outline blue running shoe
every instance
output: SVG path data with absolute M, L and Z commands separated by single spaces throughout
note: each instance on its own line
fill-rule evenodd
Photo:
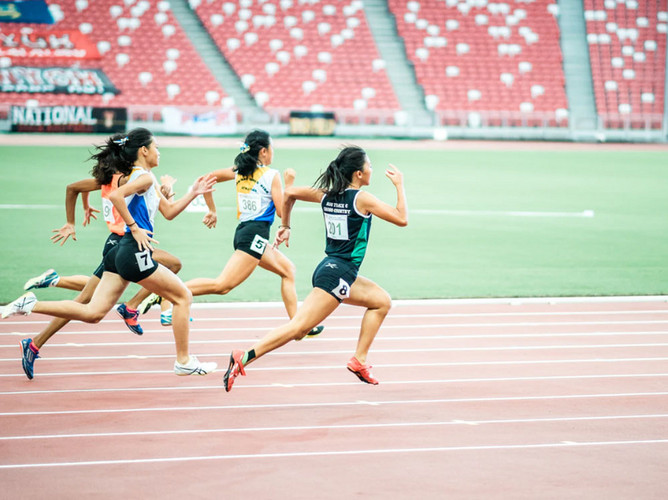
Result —
M 35 352 L 31 347 L 32 339 L 30 338 L 26 338 L 21 341 L 22 359 L 22 366 L 25 373 L 28 379 L 33 379 L 34 373 L 34 363 L 37 358 L 39 358 L 39 351 Z
M 55 286 L 59 280 L 59 276 L 57 272 L 53 269 L 49 269 L 40 275 L 32 278 L 27 281 L 24 285 L 24 290 L 28 290 L 36 288 L 45 288 L 51 286 Z
M 116 311 L 119 315 L 125 322 L 128 328 L 134 333 L 138 335 L 143 335 L 143 328 L 139 325 L 138 321 L 139 311 L 130 312 L 125 304 L 120 304 L 116 309 Z
M 171 308 L 161 313 L 160 317 L 160 321 L 162 326 L 171 326 L 172 324 L 172 310 Z M 193 319 L 191 316 L 188 320 L 192 323 Z

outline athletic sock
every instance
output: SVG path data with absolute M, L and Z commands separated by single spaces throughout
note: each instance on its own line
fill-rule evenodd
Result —
M 243 357 L 242 360 L 242 365 L 246 365 L 249 361 L 255 358 L 256 356 L 254 349 L 245 352 Z
M 54 280 L 50 282 L 49 287 L 56 287 L 60 280 L 60 276 L 59 276 L 54 279 Z

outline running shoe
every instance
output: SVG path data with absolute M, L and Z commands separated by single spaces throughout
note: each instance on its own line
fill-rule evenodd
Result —
M 161 312 L 160 318 L 160 322 L 162 326 L 171 326 L 172 324 L 172 310 L 171 308 L 163 312 Z
M 37 302 L 36 296 L 32 292 L 28 292 L 13 301 L 5 306 L 1 315 L 3 319 L 16 314 L 27 315 L 31 313 L 34 306 Z
M 57 272 L 53 269 L 49 269 L 40 275 L 32 278 L 27 281 L 24 285 L 24 290 L 30 290 L 36 288 L 45 288 L 51 286 L 55 286 L 59 280 L 59 276 Z
M 22 361 L 22 366 L 25 373 L 28 379 L 33 379 L 34 373 L 34 363 L 36 359 L 40 357 L 39 354 L 39 350 L 35 348 L 31 338 L 26 338 L 21 341 Z
M 162 326 L 171 326 L 172 324 L 172 310 L 171 308 L 161 313 L 160 317 L 160 321 Z M 190 322 L 194 321 L 192 317 L 189 318 Z
M 347 365 L 347 369 L 353 373 L 362 381 L 366 383 L 374 385 L 378 385 L 378 380 L 374 378 L 371 372 L 371 366 L 361 364 L 354 355 L 349 361 Z
M 206 375 L 215 371 L 218 365 L 214 362 L 200 362 L 195 355 L 190 355 L 188 363 L 184 364 L 180 364 L 177 360 L 174 364 L 174 373 L 179 376 L 198 375 Z
M 151 293 L 147 298 L 143 300 L 139 306 L 138 310 L 140 314 L 146 314 L 151 308 L 154 305 L 160 304 L 162 301 L 162 297 L 158 296 L 157 294 Z
M 138 323 L 139 312 L 137 311 L 131 312 L 125 304 L 120 304 L 115 310 L 124 321 L 127 327 L 134 333 L 138 335 L 142 335 L 143 331 L 142 327 Z
M 317 336 L 324 330 L 324 326 L 322 325 L 318 325 L 320 326 L 315 327 L 307 333 L 304 337 L 298 339 L 294 339 L 297 341 L 301 341 L 305 338 L 311 338 Z
M 230 356 L 229 364 L 223 380 L 224 382 L 226 392 L 230 392 L 232 388 L 235 378 L 240 375 L 244 376 L 246 375 L 242 361 L 244 355 L 244 351 L 240 350 L 233 350 Z

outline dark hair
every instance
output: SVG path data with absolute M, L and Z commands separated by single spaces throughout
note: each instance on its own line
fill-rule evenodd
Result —
M 336 159 L 329 164 L 325 172 L 321 174 L 315 182 L 314 186 L 325 191 L 329 195 L 342 194 L 352 181 L 352 177 L 354 172 L 363 170 L 367 157 L 366 152 L 361 148 L 357 146 L 348 146 L 341 150 Z
M 262 130 L 252 130 L 246 137 L 242 146 L 241 151 L 236 157 L 234 161 L 235 167 L 235 171 L 242 176 L 248 176 L 252 175 L 257 166 L 259 159 L 259 153 L 262 148 L 268 148 L 271 143 L 271 139 L 269 133 Z
M 125 175 L 129 175 L 138 157 L 138 150 L 143 146 L 149 147 L 153 139 L 153 135 L 148 129 L 142 128 L 136 128 L 125 134 L 117 134 L 108 138 L 104 144 L 95 148 L 99 151 L 88 158 L 97 162 L 91 171 L 91 175 L 97 180 L 100 185 L 105 185 L 111 182 L 113 174 L 118 173 Z

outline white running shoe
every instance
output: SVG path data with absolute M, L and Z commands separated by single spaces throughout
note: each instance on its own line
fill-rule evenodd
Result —
M 57 272 L 53 269 L 49 269 L 40 275 L 32 278 L 27 281 L 24 285 L 24 290 L 30 290 L 34 288 L 45 288 L 51 286 L 56 286 L 59 280 L 59 276 Z
M 160 304 L 162 302 L 162 298 L 156 294 L 152 293 L 140 303 L 138 310 L 141 314 L 146 314 L 151 308 L 154 305 Z
M 32 292 L 28 292 L 5 306 L 2 313 L 2 318 L 4 319 L 12 315 L 19 314 L 27 315 L 31 313 L 34 306 L 37 302 L 36 296 Z
M 215 371 L 217 367 L 217 363 L 213 362 L 200 362 L 195 355 L 190 355 L 189 360 L 187 364 L 181 364 L 176 360 L 174 364 L 174 373 L 179 376 L 198 375 L 206 375 Z

